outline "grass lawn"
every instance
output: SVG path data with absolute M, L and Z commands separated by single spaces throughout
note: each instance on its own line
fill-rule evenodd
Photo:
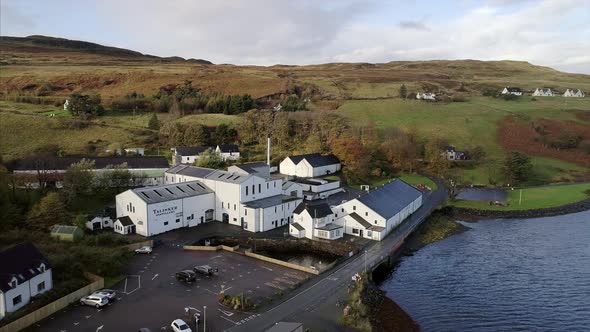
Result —
M 580 201 L 590 197 L 588 193 L 590 190 L 590 184 L 576 184 L 574 185 L 562 185 L 534 188 L 528 188 L 522 189 L 522 203 L 519 205 L 520 190 L 516 189 L 508 192 L 508 207 L 496 206 L 490 206 L 487 202 L 481 201 L 456 201 L 451 203 L 453 206 L 489 210 L 522 210 L 544 208 L 555 207 Z

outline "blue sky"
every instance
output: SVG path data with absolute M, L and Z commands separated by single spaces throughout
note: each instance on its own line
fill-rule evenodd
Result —
M 398 60 L 462 59 L 498 60 L 505 59 L 526 61 L 571 72 L 590 73 L 590 0 L 459 0 L 455 1 L 315 0 L 219 0 L 213 1 L 191 0 L 124 0 L 82 1 L 0 0 L 0 35 L 16 36 L 37 34 L 91 41 L 156 55 L 201 58 L 220 63 L 272 65 L 277 63 L 294 64 L 307 64 L 331 62 L 384 62 Z

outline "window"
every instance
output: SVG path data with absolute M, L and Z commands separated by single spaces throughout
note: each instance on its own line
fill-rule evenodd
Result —
M 233 218 L 233 221 L 236 222 L 237 222 L 237 218 Z
M 341 211 L 342 212 L 344 213 L 344 208 L 342 208 Z
M 46 268 L 44 264 L 41 264 L 39 268 L 39 271 L 43 273 L 44 271 L 45 273 Z
M 372 231 L 368 230 L 367 232 L 367 236 L 370 237 L 372 237 Z
M 261 184 L 258 184 L 258 192 L 261 193 Z
M 236 204 L 234 204 L 234 211 L 236 211 Z
M 165 226 L 169 224 L 168 223 L 167 221 L 165 222 L 164 223 Z
M 176 219 L 176 223 L 179 223 L 180 221 L 180 219 Z
M 245 187 L 246 191 L 246 196 L 248 196 L 249 192 L 249 187 L 247 186 Z
M 224 208 L 224 204 L 222 200 L 221 205 L 222 210 Z
M 15 279 L 11 281 L 10 284 L 12 288 L 16 288 L 18 284 L 17 280 Z
M 275 180 L 274 185 L 275 189 L 276 188 L 277 182 Z
M 40 292 L 44 290 L 45 290 L 45 281 L 42 282 L 37 285 L 37 291 Z
M 274 211 L 275 209 L 275 214 L 277 211 L 277 207 L 275 205 Z
M 357 206 L 353 205 L 353 210 L 356 211 L 356 207 Z
M 247 211 L 249 210 L 245 209 L 244 208 L 244 213 L 246 217 L 247 215 Z
M 202 215 L 200 218 L 200 223 L 203 223 L 204 222 L 204 218 Z
M 22 302 L 22 298 L 21 295 L 17 295 L 19 296 L 14 297 L 12 301 L 13 302 L 13 306 L 20 304 Z
M 335 218 L 339 217 L 338 216 L 338 214 L 335 214 Z
M 353 228 L 352 231 L 353 234 L 359 234 L 359 229 L 357 229 Z
M 255 192 L 255 185 L 252 185 L 252 193 L 254 196 Z
M 248 227 L 248 223 L 246 222 L 244 222 L 244 226 L 243 226 L 246 230 Z
M 133 205 L 133 213 L 135 213 L 135 207 Z
M 378 222 L 377 221 L 376 219 L 374 222 L 374 223 L 376 226 Z
M 365 216 L 368 216 L 368 212 L 365 212 Z

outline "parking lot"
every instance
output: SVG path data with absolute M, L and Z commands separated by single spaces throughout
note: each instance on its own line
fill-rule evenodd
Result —
M 244 322 L 255 317 L 256 313 L 244 313 L 226 307 L 218 303 L 218 294 L 222 291 L 230 295 L 244 294 L 256 303 L 263 303 L 270 297 L 282 292 L 286 292 L 312 275 L 303 272 L 272 264 L 234 253 L 222 251 L 213 252 L 197 251 L 183 251 L 181 247 L 173 244 L 167 244 L 155 249 L 152 254 L 138 255 L 131 260 L 127 270 L 127 277 L 112 288 L 118 292 L 116 301 L 101 309 L 75 304 L 33 326 L 31 331 L 54 331 L 58 332 L 79 331 L 136 331 L 144 326 L 153 331 L 171 331 L 170 324 L 174 319 L 180 318 L 185 320 L 195 332 L 194 325 L 194 313 L 200 313 L 199 331 L 203 331 L 205 316 L 207 331 L 221 331 Z M 186 284 L 176 280 L 175 272 L 205 264 L 218 268 L 219 272 L 213 277 L 198 276 L 197 281 L 191 284 Z M 185 308 L 189 308 L 190 316 L 186 313 Z

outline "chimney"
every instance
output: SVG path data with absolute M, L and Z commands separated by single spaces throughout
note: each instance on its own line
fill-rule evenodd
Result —
M 270 152 L 271 138 L 269 134 L 267 137 L 267 164 L 270 168 Z

